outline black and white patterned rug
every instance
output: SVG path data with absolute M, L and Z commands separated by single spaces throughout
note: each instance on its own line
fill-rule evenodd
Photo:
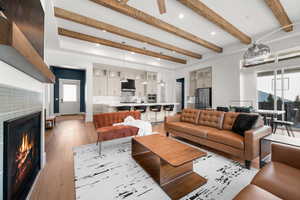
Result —
M 100 158 L 96 144 L 90 144 L 77 147 L 73 149 L 74 155 L 75 181 L 76 200 L 94 200 L 98 199 L 105 200 L 168 200 L 170 199 L 159 186 L 131 157 L 131 138 L 124 138 L 105 142 L 102 145 L 102 155 Z M 202 176 L 208 179 L 207 183 L 186 196 L 181 200 L 230 200 L 243 188 L 248 185 L 258 170 L 254 169 L 248 170 L 238 163 L 214 153 L 203 150 L 207 152 L 207 156 L 194 161 L 194 171 L 198 173 Z

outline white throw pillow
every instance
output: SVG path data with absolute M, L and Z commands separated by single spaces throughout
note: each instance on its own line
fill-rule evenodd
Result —
M 130 116 L 127 116 L 124 120 L 125 123 L 129 123 L 130 122 L 135 121 L 134 117 Z

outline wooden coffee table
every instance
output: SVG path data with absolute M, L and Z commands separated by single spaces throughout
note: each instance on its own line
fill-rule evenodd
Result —
M 193 160 L 207 155 L 206 153 L 190 146 L 179 142 L 173 139 L 157 134 L 152 135 L 132 138 L 132 157 L 151 176 L 172 199 L 176 200 L 184 196 L 206 183 L 208 181 L 193 171 Z

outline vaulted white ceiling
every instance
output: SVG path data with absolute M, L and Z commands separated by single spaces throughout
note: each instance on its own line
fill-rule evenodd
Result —
M 164 31 L 112 10 L 87 0 L 54 0 L 54 6 L 61 8 L 92 18 L 159 40 L 188 50 L 202 54 L 204 57 L 209 54 L 219 54 L 192 42 Z M 245 47 L 240 41 L 203 17 L 200 16 L 190 9 L 175 0 L 166 0 L 167 13 L 160 15 L 157 5 L 156 0 L 129 0 L 128 5 L 133 7 L 204 39 L 221 47 L 225 47 L 238 44 Z M 252 38 L 256 36 L 273 30 L 281 26 L 269 8 L 263 0 L 200 0 L 207 6 L 216 12 L 240 30 Z M 120 50 L 110 47 L 100 45 L 60 36 L 60 45 L 64 48 L 72 49 L 86 53 L 120 59 L 125 59 L 132 62 L 143 63 L 150 65 L 171 68 L 178 66 L 184 67 L 185 65 L 137 54 L 133 54 L 127 51 Z M 118 42 L 124 42 L 129 45 L 141 48 L 145 47 L 149 50 L 187 60 L 189 64 L 200 61 L 199 60 L 164 49 L 106 32 L 93 28 L 58 18 L 55 18 L 58 26 L 78 32 Z M 300 21 L 300 0 L 280 0 L 292 22 Z M 183 18 L 179 18 L 180 14 Z

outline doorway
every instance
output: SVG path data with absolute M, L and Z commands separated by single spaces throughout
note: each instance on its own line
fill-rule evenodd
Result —
M 281 120 L 289 121 L 294 123 L 293 129 L 300 130 L 300 67 L 292 67 L 288 68 L 283 68 L 279 69 L 260 72 L 257 75 L 258 104 L 258 109 L 280 111 L 284 111 L 284 114 L 278 116 L 278 119 Z
M 183 108 L 184 110 L 185 101 L 184 96 L 185 98 L 185 86 L 184 81 L 185 79 L 183 78 L 179 78 L 181 79 L 176 79 L 176 102 L 180 104 L 178 105 L 177 106 L 177 112 L 181 112 L 182 110 Z
M 79 114 L 80 112 L 80 80 L 64 79 L 59 79 L 59 106 L 60 114 L 62 115 Z

